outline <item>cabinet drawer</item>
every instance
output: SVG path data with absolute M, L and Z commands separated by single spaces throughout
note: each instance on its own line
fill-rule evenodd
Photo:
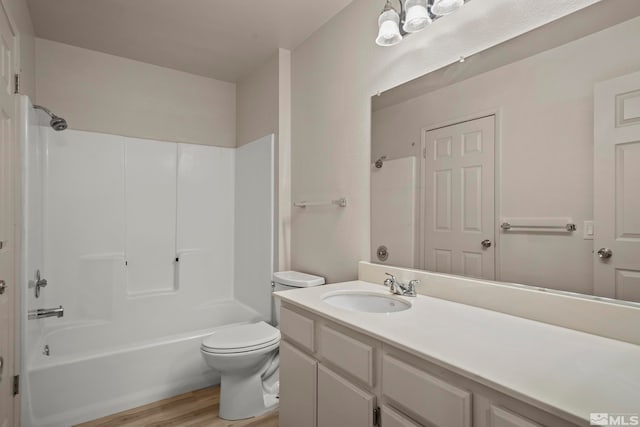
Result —
M 463 390 L 393 357 L 385 354 L 383 358 L 382 369 L 382 393 L 400 407 L 416 415 L 427 422 L 438 426 L 457 427 L 470 427 L 472 414 L 471 409 L 472 396 L 470 392 Z
M 319 352 L 322 357 L 334 365 L 339 367 L 364 383 L 370 386 L 374 385 L 373 369 L 374 348 L 351 337 L 335 330 L 325 325 L 321 325 L 319 332 L 319 339 L 320 345 Z
M 530 420 L 524 417 L 514 413 L 498 407 L 491 405 L 491 427 L 542 427 L 541 425 Z
M 291 341 L 294 342 L 310 352 L 315 351 L 314 340 L 314 321 L 306 317 L 284 307 L 281 307 L 280 316 L 280 329 L 282 334 Z
M 399 412 L 384 404 L 381 409 L 381 425 L 385 427 L 422 427 L 418 424 L 417 424 Z

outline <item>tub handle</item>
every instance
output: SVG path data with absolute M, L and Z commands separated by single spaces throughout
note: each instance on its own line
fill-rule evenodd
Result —
M 36 273 L 35 281 L 29 281 L 29 288 L 35 288 L 35 297 L 39 299 L 40 293 L 40 289 L 47 286 L 48 283 L 46 279 L 41 278 L 40 270 L 38 269 Z

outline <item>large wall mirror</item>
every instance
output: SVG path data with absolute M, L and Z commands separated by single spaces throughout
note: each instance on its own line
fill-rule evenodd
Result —
M 371 262 L 514 283 L 640 303 L 640 48 L 640 2 L 636 0 L 605 0 L 549 24 L 436 71 L 372 97 L 371 196 L 372 203 Z

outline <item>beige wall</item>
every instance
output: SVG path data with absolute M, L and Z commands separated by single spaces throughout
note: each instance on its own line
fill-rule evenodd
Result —
M 284 49 L 279 49 L 278 117 L 278 125 L 279 131 L 277 140 L 278 152 L 278 265 L 278 271 L 285 271 L 290 269 L 291 255 L 291 172 L 291 51 Z
M 279 52 L 276 52 L 266 63 L 254 70 L 247 76 L 237 83 L 236 131 L 237 137 L 237 146 L 241 146 L 272 133 L 278 134 L 279 118 L 279 95 L 278 91 L 279 79 Z
M 346 196 L 349 204 L 347 208 L 294 209 L 292 216 L 292 268 L 324 275 L 332 282 L 357 278 L 357 260 L 369 260 L 370 215 L 369 211 L 370 113 L 370 97 L 374 94 L 453 62 L 462 55 L 467 56 L 591 4 L 594 0 L 577 0 L 558 2 L 554 0 L 494 2 L 474 1 L 467 3 L 461 11 L 437 21 L 426 30 L 411 36 L 397 46 L 390 48 L 377 47 L 374 43 L 377 17 L 382 6 L 367 0 L 356 0 L 293 51 L 292 64 L 292 199 L 328 199 Z
M 36 39 L 36 102 L 45 106 L 68 120 L 70 128 L 75 129 L 144 138 L 229 147 L 236 147 L 235 123 L 236 103 L 234 84 L 211 79 L 102 53 L 42 39 Z
M 254 70 L 237 84 L 237 118 L 236 130 L 238 147 L 272 133 L 276 135 L 278 188 L 276 193 L 277 201 L 277 262 L 276 269 L 282 271 L 290 269 L 290 231 L 291 197 L 290 168 L 291 154 L 291 51 L 284 49 L 279 49 L 265 64 Z
M 372 121 L 372 158 L 383 155 L 394 158 L 410 155 L 420 156 L 421 129 L 462 117 L 499 108 L 501 119 L 498 123 L 499 147 L 498 184 L 501 200 L 496 217 L 572 217 L 578 226 L 578 231 L 569 235 L 542 235 L 503 233 L 499 240 L 498 279 L 505 281 L 529 284 L 585 293 L 593 293 L 592 241 L 583 239 L 582 221 L 593 219 L 593 88 L 595 83 L 640 70 L 640 53 L 634 48 L 640 38 L 640 17 L 548 51 L 388 108 L 374 111 Z

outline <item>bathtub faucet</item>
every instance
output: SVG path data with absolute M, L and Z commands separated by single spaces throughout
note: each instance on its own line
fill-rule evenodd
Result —
M 63 317 L 64 311 L 63 307 L 59 306 L 58 308 L 43 309 L 29 310 L 28 315 L 28 319 L 30 320 L 43 318 L 54 317 L 59 317 L 57 318 Z

